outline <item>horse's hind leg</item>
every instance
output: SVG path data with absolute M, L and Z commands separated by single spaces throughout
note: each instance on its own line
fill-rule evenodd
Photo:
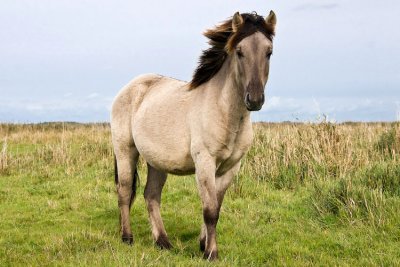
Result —
M 116 157 L 116 179 L 118 195 L 118 204 L 120 211 L 120 219 L 122 234 L 122 241 L 129 244 L 133 244 L 133 237 L 130 224 L 130 208 L 133 201 L 135 197 L 137 182 L 138 177 L 137 176 L 136 167 L 139 155 L 137 149 L 132 145 L 128 145 L 126 146 L 118 147 L 114 149 Z
M 155 169 L 148 164 L 148 174 L 147 181 L 144 193 L 145 200 L 147 205 L 152 232 L 155 242 L 157 246 L 163 249 L 168 249 L 172 248 L 172 246 L 168 239 L 160 213 L 161 193 L 167 177 L 167 174 L 159 171 Z

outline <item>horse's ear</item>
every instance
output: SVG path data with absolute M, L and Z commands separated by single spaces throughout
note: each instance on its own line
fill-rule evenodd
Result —
M 233 32 L 237 32 L 238 29 L 243 22 L 243 19 L 239 12 L 236 12 L 233 17 L 232 22 L 232 28 Z
M 266 18 L 265 20 L 267 24 L 271 25 L 274 29 L 277 21 L 277 19 L 275 13 L 271 10 L 269 14 Z

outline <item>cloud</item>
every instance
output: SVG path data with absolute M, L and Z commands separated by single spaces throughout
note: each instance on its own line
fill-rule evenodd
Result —
M 389 121 L 400 120 L 400 102 L 389 98 L 379 99 L 348 97 L 328 97 L 292 98 L 288 98 L 277 96 L 270 96 L 267 100 L 263 108 L 260 112 L 251 114 L 254 121 L 317 121 L 324 117 L 328 118 L 329 121 L 348 121 L 352 120 L 357 121 Z
M 335 97 L 302 97 L 298 98 L 277 96 L 276 95 L 268 98 L 261 111 L 252 113 L 252 121 L 317 121 L 326 116 L 331 121 L 391 121 L 400 120 L 400 100 L 391 98 L 359 98 L 355 97 L 351 98 Z M 88 98 L 78 96 L 63 98 L 36 100 L 17 100 L 9 98 L 4 98 L 0 99 L 0 122 L 32 122 L 55 121 L 75 121 L 79 122 L 102 121 L 109 121 L 111 105 L 114 97 L 96 95 L 96 97 Z
M 96 98 L 100 95 L 99 94 L 95 92 L 96 93 L 92 93 L 90 94 L 85 98 L 90 99 Z
M 102 97 L 97 94 L 92 94 L 85 98 L 74 97 L 67 97 L 54 99 L 34 100 L 30 99 L 26 100 L 4 99 L 0 99 L 0 122 L 32 122 L 55 121 L 75 121 L 80 122 L 103 121 L 108 121 L 109 119 L 110 109 L 113 97 Z
M 279 96 L 273 96 L 271 97 L 270 97 L 266 100 L 266 104 L 264 105 L 262 110 L 265 111 L 276 111 L 274 112 L 280 111 L 278 112 L 285 111 L 291 111 L 298 110 L 300 107 L 299 102 L 294 98 L 283 98 Z
M 294 8 L 293 10 L 296 11 L 317 10 L 328 10 L 335 9 L 339 7 L 339 4 L 335 3 L 328 3 L 324 4 L 316 3 L 308 3 L 300 5 L 299 5 Z
M 317 114 L 321 114 L 321 111 L 320 104 L 317 100 L 317 99 L 313 97 L 312 100 L 312 101 L 314 105 L 315 111 Z
M 30 103 L 32 104 L 27 104 L 26 106 L 26 110 L 34 112 L 37 111 L 42 111 L 44 108 L 44 106 L 40 104 L 34 103 Z

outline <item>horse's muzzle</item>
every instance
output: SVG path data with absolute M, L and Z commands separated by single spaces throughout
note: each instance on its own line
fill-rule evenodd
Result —
M 261 109 L 264 103 L 265 99 L 264 93 L 263 93 L 258 97 L 255 98 L 251 97 L 249 93 L 246 93 L 245 102 L 246 107 L 248 111 L 257 111 Z

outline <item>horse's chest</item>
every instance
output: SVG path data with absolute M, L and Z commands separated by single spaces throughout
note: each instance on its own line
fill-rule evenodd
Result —
M 217 160 L 222 161 L 224 161 L 232 157 L 235 151 L 237 151 L 240 147 L 240 143 L 236 141 L 238 140 L 232 139 L 227 139 L 229 140 L 225 140 L 222 142 L 218 142 L 218 144 L 216 146 L 216 156 Z
M 219 148 L 216 156 L 218 169 L 217 172 L 219 173 L 223 173 L 233 167 L 236 163 L 240 161 L 240 160 L 248 150 L 251 144 L 252 140 L 252 134 L 245 132 L 241 132 L 234 136 L 230 136 L 230 138 L 225 140 L 225 142 L 219 144 Z

